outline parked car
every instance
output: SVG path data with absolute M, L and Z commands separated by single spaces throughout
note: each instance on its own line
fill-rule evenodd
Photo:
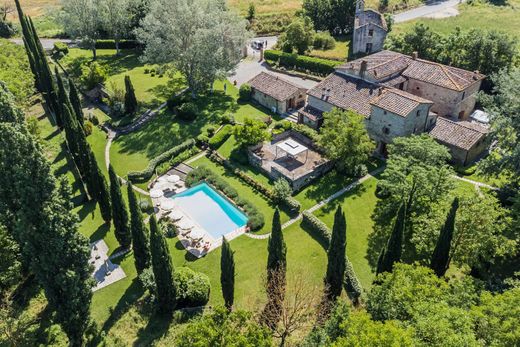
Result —
M 262 40 L 255 40 L 251 42 L 251 47 L 256 50 L 259 50 L 264 48 L 264 41 Z

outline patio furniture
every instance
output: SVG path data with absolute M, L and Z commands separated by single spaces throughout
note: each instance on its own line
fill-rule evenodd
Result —
M 162 190 L 158 189 L 152 189 L 150 192 L 150 197 L 155 199 L 158 198 L 162 197 L 164 194 L 164 192 Z
M 194 224 L 193 223 L 190 219 L 186 218 L 182 218 L 179 222 L 176 223 L 176 226 L 181 229 L 186 230 L 190 230 L 194 228 Z
M 189 236 L 193 239 L 195 240 L 199 240 L 203 239 L 206 234 L 204 230 L 200 228 L 196 228 L 192 230 Z
M 170 212 L 169 216 L 173 221 L 177 221 L 181 220 L 184 216 L 184 215 L 180 210 L 176 209 L 171 212 Z
M 176 183 L 180 182 L 180 177 L 177 175 L 170 175 L 165 179 L 169 182 L 172 183 Z
M 161 209 L 167 211 L 171 211 L 175 208 L 175 204 L 173 200 L 171 199 L 163 199 L 160 204 Z

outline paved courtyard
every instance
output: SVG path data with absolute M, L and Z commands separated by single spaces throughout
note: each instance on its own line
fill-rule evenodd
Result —
M 94 268 L 93 277 L 96 282 L 96 284 L 92 291 L 96 291 L 120 280 L 126 277 L 126 274 L 120 266 L 111 262 L 108 255 L 109 248 L 103 240 L 98 240 L 91 244 L 91 256 L 89 262 Z

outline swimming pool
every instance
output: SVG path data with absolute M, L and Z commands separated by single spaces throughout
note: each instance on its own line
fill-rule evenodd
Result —
M 215 240 L 219 240 L 222 236 L 234 231 L 246 225 L 248 220 L 247 216 L 207 184 L 202 183 L 172 197 L 177 205 L 192 218 L 191 219 L 205 229 Z

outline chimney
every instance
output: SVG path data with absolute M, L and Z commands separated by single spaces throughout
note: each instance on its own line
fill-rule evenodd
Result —
M 366 73 L 368 63 L 367 62 L 366 60 L 362 60 L 361 62 L 360 69 L 360 74 L 359 72 L 360 77 L 364 77 L 365 71 Z
M 416 51 L 415 50 L 412 54 L 412 58 L 413 60 L 417 60 L 418 58 L 418 52 Z
M 479 70 L 475 70 L 474 73 L 473 78 L 474 80 L 478 80 L 479 74 L 480 74 Z
M 383 92 L 383 88 L 379 88 L 378 91 L 378 95 L 381 96 Z

